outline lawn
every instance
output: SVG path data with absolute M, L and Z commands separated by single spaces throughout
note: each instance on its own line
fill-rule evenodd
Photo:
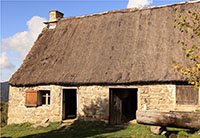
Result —
M 126 125 L 119 127 L 113 127 L 108 125 L 103 122 L 79 121 L 78 120 L 73 122 L 63 123 L 66 125 L 64 125 L 60 122 L 56 122 L 50 123 L 48 127 L 39 127 L 35 128 L 31 127 L 31 124 L 27 123 L 21 124 L 17 124 L 9 125 L 5 126 L 7 122 L 7 103 L 2 103 L 0 104 L 1 110 L 1 129 L 0 133 L 2 138 L 11 138 L 9 137 L 16 138 L 20 137 L 27 138 L 165 138 L 169 137 L 174 138 L 189 138 L 187 137 L 196 138 L 200 138 L 200 130 L 198 131 L 188 130 L 186 129 L 168 128 L 167 129 L 168 132 L 166 136 L 155 136 L 151 134 L 150 130 L 150 126 L 146 125 L 136 124 L 132 124 Z
M 102 122 L 77 121 L 74 122 L 69 124 L 64 125 L 61 125 L 61 122 L 57 122 L 51 123 L 48 127 L 44 128 L 45 127 L 32 128 L 30 123 L 26 123 L 18 125 L 10 125 L 6 126 L 1 129 L 1 137 L 10 137 L 17 138 L 15 137 L 34 138 L 86 138 L 166 138 L 166 136 L 155 136 L 151 135 L 150 128 L 150 126 L 146 125 L 136 124 L 132 124 L 126 125 L 122 127 L 112 127 Z M 181 138 L 185 138 L 189 137 L 194 138 L 200 138 L 200 131 L 193 131 L 185 129 L 182 129 L 168 128 L 168 134 L 167 138 L 170 135 L 174 137 Z

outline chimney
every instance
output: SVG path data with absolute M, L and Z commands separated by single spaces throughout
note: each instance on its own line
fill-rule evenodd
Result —
M 56 25 L 58 21 L 62 18 L 63 18 L 63 16 L 64 14 L 59 11 L 55 10 L 51 10 L 50 12 L 49 10 L 49 21 L 43 23 L 49 25 L 47 26 L 49 29 L 53 29 L 56 28 Z

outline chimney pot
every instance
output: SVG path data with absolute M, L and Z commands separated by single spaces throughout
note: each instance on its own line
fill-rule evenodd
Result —
M 46 24 L 47 24 L 49 29 L 54 29 L 56 27 L 57 21 L 59 21 L 62 17 L 63 19 L 63 15 L 65 15 L 59 11 L 55 10 L 50 10 L 49 13 L 49 21 L 43 23 Z
M 52 21 L 57 21 L 62 18 L 63 18 L 63 16 L 64 14 L 59 11 L 55 10 L 51 10 L 50 12 L 49 10 L 49 16 L 50 20 L 49 18 L 50 23 Z

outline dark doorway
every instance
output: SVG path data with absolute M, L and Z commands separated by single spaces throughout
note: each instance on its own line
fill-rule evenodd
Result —
M 62 115 L 63 120 L 68 119 L 72 119 L 76 118 L 77 114 L 77 98 L 76 89 L 64 89 L 63 92 L 63 117 Z
M 123 88 L 112 88 L 114 89 L 110 89 L 110 117 L 109 121 L 111 125 L 115 125 L 122 124 L 131 120 L 136 119 L 137 101 L 137 89 Z

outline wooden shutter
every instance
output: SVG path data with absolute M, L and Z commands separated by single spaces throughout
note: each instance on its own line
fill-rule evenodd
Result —
M 177 104 L 186 105 L 196 105 L 198 104 L 199 94 L 199 89 L 195 88 L 192 86 L 176 86 L 176 102 Z
M 27 91 L 25 97 L 25 106 L 30 107 L 36 107 L 38 102 L 37 103 L 38 99 L 38 92 L 35 90 L 30 90 L 32 91 Z

